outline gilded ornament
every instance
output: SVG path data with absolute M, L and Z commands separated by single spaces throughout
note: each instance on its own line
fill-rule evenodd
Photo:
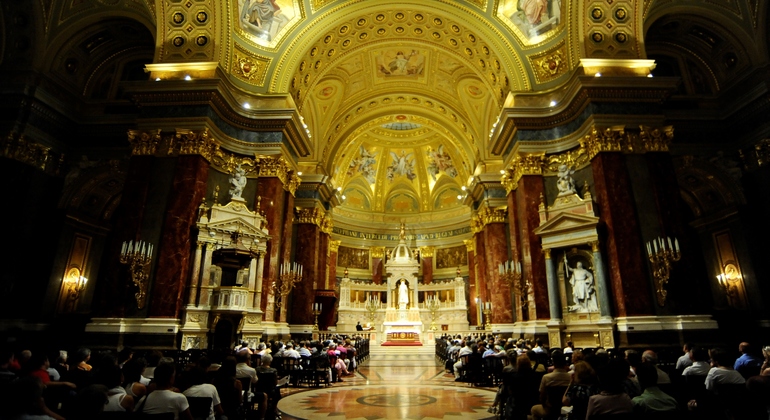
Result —
M 278 177 L 285 186 L 289 181 L 289 173 L 290 169 L 285 159 L 281 156 L 267 156 L 265 157 L 259 157 L 259 170 L 258 175 L 261 177 Z
M 302 224 L 312 224 L 322 228 L 324 221 L 325 217 L 325 213 L 323 209 L 317 208 L 304 208 L 296 210 L 296 219 L 297 223 Z
M 595 32 L 591 35 L 591 39 L 596 43 L 601 43 L 603 40 L 603 34 L 599 32 Z
M 669 151 L 669 147 L 673 139 L 673 126 L 668 126 L 660 128 L 655 128 L 644 126 L 640 126 L 640 139 L 642 143 L 643 150 L 646 152 L 665 152 Z
M 339 240 L 330 240 L 329 243 L 329 252 L 335 253 L 338 252 L 339 248 L 340 244 L 341 246 L 341 241 Z
M 385 247 L 371 247 L 370 250 L 373 259 L 374 258 L 384 258 L 385 252 Z
M 477 212 L 476 217 L 478 225 L 477 227 L 479 230 L 483 229 L 486 225 L 494 223 L 506 223 L 508 216 L 507 207 L 505 206 L 495 208 L 483 207 Z
M 604 152 L 619 152 L 628 151 L 630 147 L 630 142 L 623 128 L 614 129 L 609 127 L 604 129 L 593 127 L 590 133 L 586 135 L 579 141 L 581 146 L 586 149 L 589 159 L 591 159 L 599 153 Z
M 200 132 L 186 131 L 177 131 L 176 135 L 170 141 L 168 155 L 200 155 L 210 162 L 215 154 L 219 151 L 220 145 L 214 138 L 210 136 L 207 128 Z
M 615 36 L 615 40 L 620 43 L 625 43 L 627 40 L 627 35 L 623 32 L 618 32 Z
M 240 78 L 250 82 L 262 83 L 265 76 L 267 65 L 267 60 L 260 60 L 254 57 L 250 57 L 247 53 L 237 51 L 234 55 L 233 73 Z
M 208 42 L 208 38 L 205 36 L 198 36 L 196 39 L 196 44 L 199 46 L 205 46 Z
M 567 72 L 566 53 L 566 45 L 562 43 L 552 50 L 529 58 L 535 72 L 536 81 L 539 83 L 544 83 L 557 78 Z
M 595 20 L 599 20 L 603 17 L 603 13 L 602 9 L 597 7 L 598 8 L 594 8 L 591 13 L 591 17 Z
M 177 36 L 178 37 L 174 37 L 172 41 L 173 45 L 177 47 L 182 47 L 180 46 L 184 45 L 185 41 L 183 37 Z
M 183 23 L 185 18 L 183 13 L 177 12 L 176 14 L 175 12 L 172 18 L 175 24 L 179 24 Z
M 200 23 L 204 23 L 207 21 L 208 17 L 207 13 L 204 11 L 199 11 L 196 15 L 196 20 Z
M 397 14 L 396 12 L 395 19 L 398 20 L 403 20 L 405 16 L 402 12 L 398 12 Z
M 51 174 L 58 175 L 64 161 L 64 155 L 58 154 L 56 156 L 52 153 L 50 148 L 41 144 L 27 141 L 23 135 L 16 137 L 12 132 L 0 145 L 0 155 L 32 166 Z
M 467 240 L 463 240 L 464 243 L 466 247 L 467 252 L 475 252 L 475 241 L 471 239 Z
M 535 153 L 533 154 L 519 154 L 512 160 L 502 177 L 501 182 L 505 187 L 507 193 L 515 189 L 522 176 L 527 175 L 542 175 L 545 161 L 545 153 Z
M 132 155 L 136 156 L 145 155 L 156 155 L 161 140 L 160 129 L 151 133 L 135 130 L 128 130 L 128 140 L 131 146 L 132 151 Z
M 622 8 L 619 8 L 615 10 L 615 16 L 616 20 L 621 21 L 625 20 L 627 16 L 627 14 L 626 10 Z
M 434 256 L 435 252 L 435 247 L 431 246 L 423 246 L 425 247 L 420 247 L 420 256 L 423 258 L 431 258 Z

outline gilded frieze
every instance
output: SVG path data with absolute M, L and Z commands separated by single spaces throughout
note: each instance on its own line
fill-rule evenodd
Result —
M 669 126 L 660 128 L 643 126 L 640 126 L 640 134 L 639 136 L 643 150 L 646 152 L 669 152 L 669 147 L 673 139 L 673 127 Z
M 160 130 L 150 132 L 134 130 L 128 130 L 128 140 L 130 144 L 132 152 L 132 155 L 137 156 L 149 155 L 151 156 L 157 154 L 161 141 L 161 134 Z
M 170 141 L 168 155 L 200 155 L 210 162 L 219 149 L 219 144 L 209 133 L 208 128 L 200 132 L 178 130 L 176 134 Z
M 282 156 L 269 156 L 265 157 L 258 157 L 259 161 L 259 177 L 278 177 L 285 186 L 289 183 L 289 175 L 290 169 L 288 164 Z
M 480 232 L 486 225 L 494 223 L 506 223 L 508 217 L 507 206 L 502 206 L 497 208 L 483 207 L 471 218 L 471 229 L 474 234 Z
M 553 48 L 547 51 L 527 57 L 534 71 L 536 83 L 545 83 L 558 78 L 568 71 L 567 52 L 566 44 L 562 41 Z
M 622 152 L 632 150 L 632 145 L 624 128 L 601 128 L 593 127 L 589 133 L 579 140 L 581 147 L 586 149 L 589 159 L 591 159 L 599 153 L 604 152 Z

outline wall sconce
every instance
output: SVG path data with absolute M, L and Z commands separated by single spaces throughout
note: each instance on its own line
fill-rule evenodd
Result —
M 139 288 L 135 295 L 138 309 L 144 308 L 146 294 L 153 249 L 153 245 L 147 243 L 143 241 L 136 242 L 131 241 L 124 242 L 122 248 L 120 256 L 120 263 L 128 265 L 133 284 Z
M 347 266 L 344 271 L 344 277 L 347 278 L 348 278 L 349 272 Z
M 76 275 L 74 276 L 66 276 L 63 280 L 65 284 L 66 288 L 66 293 L 67 305 L 73 309 L 71 310 L 75 310 L 76 304 L 85 288 L 88 280 L 87 278 L 81 275 Z
M 739 307 L 739 293 L 738 284 L 741 279 L 741 275 L 737 267 L 731 263 L 727 263 L 723 269 L 722 274 L 716 276 L 720 286 L 722 289 L 727 299 L 728 306 L 733 307 Z
M 651 264 L 655 283 L 657 299 L 659 305 L 664 306 L 666 302 L 667 292 L 665 288 L 669 280 L 672 263 L 681 259 L 681 254 L 679 248 L 678 241 L 675 237 L 672 242 L 671 237 L 665 238 L 660 237 L 646 243 L 649 260 Z

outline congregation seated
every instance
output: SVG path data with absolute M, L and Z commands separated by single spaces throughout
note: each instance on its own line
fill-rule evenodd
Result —
M 570 419 L 585 420 L 588 406 L 589 398 L 598 393 L 596 373 L 592 366 L 584 361 L 578 361 L 573 365 L 572 378 L 571 384 L 563 397 L 562 405 L 572 407 L 570 414 Z
M 206 372 L 200 367 L 195 366 L 187 372 L 187 379 L 190 387 L 184 390 L 183 395 L 187 396 L 191 412 L 197 420 L 199 412 L 204 415 L 199 416 L 206 420 L 215 420 L 215 416 L 224 414 L 218 391 L 214 385 L 206 383 Z M 202 411 L 196 410 L 193 401 L 197 399 L 207 402 Z
M 533 420 L 537 420 L 549 418 L 558 418 L 562 404 L 562 398 L 571 382 L 571 376 L 568 371 L 563 353 L 560 349 L 555 349 L 552 355 L 553 372 L 547 373 L 542 377 L 539 389 L 540 400 L 541 404 L 533 406 L 531 410 Z
M 174 420 L 193 420 L 187 399 L 183 394 L 174 391 L 175 367 L 173 363 L 159 363 L 154 372 L 154 376 L 155 390 L 151 392 L 137 404 L 137 411 L 148 414 L 174 413 Z
M 599 384 L 599 393 L 590 397 L 586 413 L 586 420 L 594 420 L 602 416 L 615 415 L 630 415 L 633 411 L 633 404 L 631 400 L 624 390 L 623 381 L 628 377 L 629 365 L 625 360 L 616 358 L 609 361 L 606 365 L 599 367 L 597 373 Z
M 643 363 L 636 368 L 636 374 L 642 390 L 642 394 L 632 399 L 634 410 L 640 417 L 646 418 L 666 413 L 676 412 L 677 408 L 677 402 L 674 398 L 662 391 L 659 387 L 659 379 L 657 369 L 652 363 Z

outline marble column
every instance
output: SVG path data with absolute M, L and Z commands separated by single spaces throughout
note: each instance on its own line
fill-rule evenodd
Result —
M 383 275 L 384 263 L 385 247 L 371 247 L 370 251 L 372 258 L 372 279 L 374 283 L 379 285 L 383 283 Z
M 247 300 L 247 309 L 253 309 L 253 304 L 255 300 L 255 292 L 257 265 L 257 258 L 252 257 L 250 261 L 249 267 L 247 288 L 249 292 Z
M 187 283 L 190 268 L 191 240 L 191 228 L 196 222 L 199 206 L 205 195 L 209 170 L 209 163 L 199 155 L 178 156 L 174 176 L 165 211 L 165 217 L 157 257 L 157 266 L 153 282 L 152 293 L 149 297 L 149 317 L 179 317 L 183 306 L 184 287 Z
M 151 156 L 131 156 L 128 171 L 123 189 L 120 202 L 113 218 L 114 228 L 107 240 L 106 248 L 103 255 L 93 301 L 95 316 L 102 317 L 125 317 L 127 313 L 127 307 L 135 308 L 134 289 L 126 265 L 119 263 L 119 256 L 123 241 L 137 240 L 141 228 L 148 190 L 151 180 L 153 163 L 155 158 Z
M 483 312 L 484 311 L 479 311 L 480 304 L 488 302 L 487 293 L 487 289 L 486 254 L 485 246 L 482 232 L 480 231 L 474 235 L 475 247 L 475 260 L 476 274 L 475 285 L 476 298 L 474 303 L 476 307 L 473 309 L 476 313 L 479 327 L 483 325 Z M 482 312 L 481 317 L 477 314 Z
M 303 280 L 296 284 L 292 296 L 293 306 L 289 320 L 291 324 L 313 325 L 314 319 L 311 310 L 311 305 L 314 301 L 315 291 L 319 282 L 323 282 L 325 271 L 322 263 L 324 259 L 320 253 L 325 251 L 322 246 L 323 234 L 321 227 L 313 222 L 319 220 L 310 214 L 319 209 L 301 209 L 297 217 L 295 262 L 303 266 Z
M 545 260 L 540 243 L 540 238 L 533 232 L 540 225 L 539 212 L 539 207 L 544 190 L 543 178 L 539 175 L 523 175 L 519 181 L 515 191 L 517 216 L 519 223 L 519 244 L 521 252 L 523 277 L 525 282 L 530 282 L 534 293 L 535 314 L 537 319 L 548 319 L 550 315 L 547 280 L 545 270 Z
M 328 274 L 325 286 L 324 288 L 327 289 L 336 290 L 337 284 L 337 268 L 338 252 L 341 241 L 335 240 L 329 240 L 329 257 Z
M 264 270 L 265 251 L 259 251 L 256 269 L 256 274 L 254 292 L 254 297 L 253 308 L 256 309 L 261 310 L 262 304 L 263 276 Z
M 609 288 L 605 271 L 603 260 L 598 241 L 590 242 L 593 254 L 593 273 L 597 289 L 597 294 L 601 318 L 611 318 L 611 308 Z
M 189 292 L 188 305 L 195 307 L 198 296 L 198 292 L 200 277 L 201 264 L 202 254 L 202 250 L 203 244 L 200 242 L 196 242 L 196 249 L 194 255 L 191 278 L 190 281 Z
M 511 260 L 515 262 L 521 262 L 520 238 L 519 221 L 517 215 L 517 203 L 515 191 L 510 191 L 507 197 L 508 205 L 508 220 L 510 240 L 509 240 L 511 251 Z M 526 320 L 521 303 L 524 296 L 516 293 L 516 289 L 513 288 L 514 295 L 513 300 L 514 321 L 522 321 Z
M 197 306 L 206 308 L 210 306 L 210 301 L 212 292 L 212 288 L 210 285 L 211 272 L 212 256 L 215 246 L 213 243 L 206 243 L 204 248 L 202 272 L 200 284 L 200 294 Z
M 471 239 L 469 240 L 464 240 L 467 249 L 468 271 L 468 279 L 469 291 L 468 295 L 469 325 L 478 325 L 478 321 L 477 310 L 478 310 L 477 301 L 478 296 L 476 282 L 477 275 L 476 275 L 475 252 L 475 240 Z
M 483 230 L 485 245 L 486 257 L 487 287 L 488 299 L 492 304 L 491 323 L 498 324 L 508 324 L 513 323 L 513 314 L 511 296 L 511 286 L 501 280 L 498 265 L 508 259 L 507 238 L 506 226 L 505 223 L 490 223 L 485 226 Z
M 435 249 L 435 247 L 421 247 L 420 252 L 423 277 L 423 284 L 431 284 L 433 277 L 433 264 Z
M 276 176 L 264 176 L 260 173 L 257 184 L 257 197 L 265 197 L 260 200 L 260 208 L 266 218 L 270 239 L 267 243 L 266 255 L 264 260 L 263 271 L 262 296 L 273 296 L 273 298 L 261 302 L 265 321 L 275 321 L 274 306 L 268 307 L 268 303 L 274 303 L 275 297 L 271 290 L 274 284 L 279 285 L 278 270 L 282 260 L 282 250 L 284 238 L 284 223 L 287 218 L 287 211 L 293 211 L 293 209 L 285 209 L 287 191 L 284 190 L 282 180 Z
M 551 249 L 543 249 L 543 253 L 545 258 L 545 265 L 546 273 L 549 304 L 550 322 L 560 322 L 562 317 L 561 301 L 559 297 L 559 286 L 558 279 L 554 262 L 551 257 Z
M 616 316 L 654 315 L 650 280 L 647 277 L 647 269 L 643 259 L 642 242 L 630 178 L 626 166 L 624 154 L 617 152 L 603 152 L 596 155 L 591 162 L 595 192 L 595 201 L 599 208 L 602 220 L 606 226 L 607 238 L 606 245 L 608 261 L 616 262 L 609 267 L 609 278 L 612 290 Z

